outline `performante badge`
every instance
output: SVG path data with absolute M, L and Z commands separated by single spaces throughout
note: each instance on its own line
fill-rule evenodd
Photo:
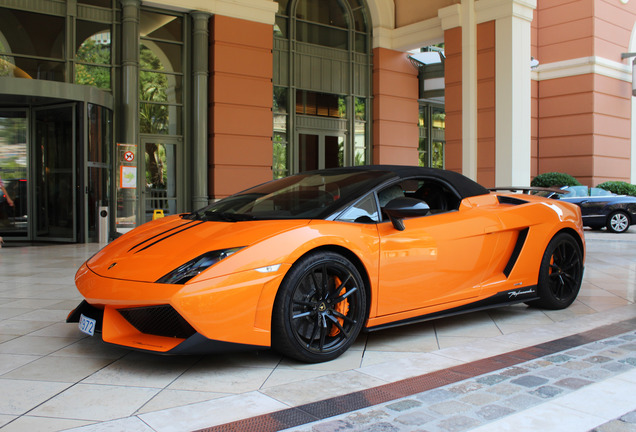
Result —
M 516 290 L 508 293 L 510 299 L 511 298 L 515 298 L 521 295 L 535 294 L 535 290 L 531 288 L 524 291 L 520 290 Z

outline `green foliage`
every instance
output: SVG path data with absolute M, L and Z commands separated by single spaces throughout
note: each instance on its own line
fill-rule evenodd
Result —
M 163 71 L 164 68 L 159 58 L 145 45 L 141 45 L 140 50 L 140 66 L 141 70 L 139 76 L 140 108 L 139 107 L 140 129 L 141 133 L 156 134 L 168 134 L 169 118 L 168 106 L 160 103 L 168 101 L 167 91 L 168 85 L 167 76 L 163 73 L 153 71 Z
M 597 187 L 611 192 L 615 194 L 621 195 L 625 195 L 636 196 L 636 185 L 621 181 L 608 181 L 597 185 Z
M 564 173 L 554 172 L 544 173 L 537 176 L 531 181 L 531 186 L 536 187 L 551 187 L 574 186 L 581 186 L 581 183 L 572 176 L 568 174 Z
M 75 82 L 78 84 L 94 86 L 101 89 L 109 90 L 111 87 L 111 71 L 109 66 L 111 62 L 111 53 L 110 44 L 97 44 L 94 40 L 89 38 L 84 41 L 77 51 L 76 56 L 77 61 L 91 64 L 87 64 L 77 63 L 75 71 Z

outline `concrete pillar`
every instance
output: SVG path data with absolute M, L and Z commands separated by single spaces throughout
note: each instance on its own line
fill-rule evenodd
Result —
M 478 141 L 477 132 L 477 36 L 475 10 L 475 0 L 461 0 L 462 48 L 462 174 L 476 181 L 478 168 L 477 145 Z
M 536 5 L 536 1 L 512 0 L 498 7 L 495 22 L 496 46 L 495 72 L 496 78 L 496 165 L 495 180 L 497 187 L 510 185 L 521 186 L 529 185 L 531 176 L 531 71 L 530 67 L 531 51 L 531 23 Z

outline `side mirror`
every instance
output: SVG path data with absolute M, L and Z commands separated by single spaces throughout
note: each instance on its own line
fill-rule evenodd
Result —
M 389 217 L 393 225 L 396 230 L 403 231 L 405 228 L 404 224 L 402 220 L 407 217 L 417 217 L 426 216 L 430 210 L 429 206 L 424 202 L 414 198 L 402 197 L 393 199 L 386 204 L 382 209 Z

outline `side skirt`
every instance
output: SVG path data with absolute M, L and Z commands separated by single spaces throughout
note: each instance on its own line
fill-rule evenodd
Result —
M 498 293 L 488 298 L 461 306 L 454 308 L 398 321 L 367 328 L 362 331 L 371 332 L 411 324 L 473 312 L 512 305 L 539 299 L 537 292 L 537 286 L 534 285 Z

